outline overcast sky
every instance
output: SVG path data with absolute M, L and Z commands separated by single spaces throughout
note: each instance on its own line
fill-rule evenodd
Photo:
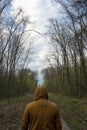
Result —
M 31 21 L 35 22 L 35 24 L 33 28 L 39 32 L 41 33 L 45 33 L 46 31 L 46 26 L 48 23 L 48 19 L 51 18 L 55 18 L 58 14 L 58 10 L 60 10 L 60 6 L 59 6 L 54 2 L 52 1 L 54 0 L 13 0 L 12 7 L 13 5 L 14 10 L 17 10 L 17 8 L 22 8 L 25 14 L 26 15 L 30 17 Z M 48 44 L 47 44 L 49 40 L 50 39 L 46 36 L 44 37 L 34 33 L 35 40 L 34 41 L 34 45 L 33 43 L 35 53 L 32 58 L 32 62 L 29 65 L 29 67 L 33 70 L 35 70 L 39 72 L 40 73 L 41 70 L 47 66 L 47 63 L 45 58 L 48 52 Z M 41 75 L 39 74 L 39 82 L 40 84 L 44 81 L 41 80 L 43 80 Z

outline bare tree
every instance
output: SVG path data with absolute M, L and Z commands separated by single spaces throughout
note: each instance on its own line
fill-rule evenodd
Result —
M 66 14 L 66 20 L 69 25 L 70 25 L 70 29 L 73 34 L 74 40 L 75 38 L 75 44 L 74 42 L 75 48 L 73 49 L 78 48 L 76 49 L 77 51 L 78 52 L 74 51 L 75 65 L 76 66 L 76 54 L 79 54 L 80 68 L 80 80 L 79 84 L 81 91 L 82 89 L 86 90 L 87 89 L 86 85 L 87 87 L 87 74 L 86 67 L 85 58 L 87 47 L 87 41 L 86 43 L 87 39 L 87 7 L 86 9 L 87 5 L 87 1 L 85 0 L 78 0 L 80 1 L 76 0 L 69 1 L 67 0 L 68 1 L 60 0 L 54 0 L 58 3 L 60 3 L 64 10 Z M 76 67 L 74 68 L 76 69 Z
M 68 53 L 69 53 L 68 49 L 68 45 L 69 37 L 68 39 L 69 33 L 67 29 L 66 31 L 66 28 L 62 25 L 58 23 L 57 19 L 53 20 L 51 20 L 50 23 L 49 34 L 52 41 L 51 45 L 54 46 L 55 52 L 52 54 L 56 56 L 57 72 L 59 67 L 60 69 L 61 62 L 63 67 L 64 66 L 66 71 L 68 83 L 68 90 L 70 93 L 70 85 L 71 87 L 70 82 L 70 74 L 69 70 L 70 71 L 69 69 L 70 65 L 69 61 L 69 57 Z M 59 57 L 61 57 L 60 61 L 59 58 Z
M 14 74 L 17 73 L 17 69 L 20 68 L 20 64 L 24 64 L 22 65 L 22 69 L 25 65 L 28 59 L 30 58 L 32 45 L 31 41 L 29 40 L 31 32 L 30 30 L 26 30 L 27 23 L 28 24 L 30 24 L 30 22 L 27 17 L 23 17 L 23 12 L 20 8 L 17 13 L 16 11 L 16 14 L 13 14 L 13 16 L 9 16 L 9 20 L 8 20 L 4 18 L 4 22 L 3 20 L 2 23 L 1 27 L 2 31 L 0 37 L 0 42 L 1 40 L 0 45 L 0 69 L 1 69 L 4 73 L 5 77 L 8 82 L 8 86 L 10 86 L 10 82 L 12 78 L 12 75 L 16 75 Z M 3 70 L 3 66 L 4 67 L 4 71 Z M 22 58 L 25 57 L 25 59 Z M 21 62 L 23 63 L 20 63 Z

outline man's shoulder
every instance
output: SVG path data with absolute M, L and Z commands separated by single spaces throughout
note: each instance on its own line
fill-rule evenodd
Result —
M 58 107 L 57 104 L 51 101 L 48 101 L 50 105 L 56 108 Z
M 29 106 L 36 104 L 35 103 L 35 101 L 32 101 L 27 104 Z
M 29 102 L 26 106 L 26 108 L 31 108 L 35 103 L 35 101 L 31 101 L 33 102 Z
M 37 106 L 38 104 L 38 102 L 40 103 L 44 103 L 40 101 L 31 101 L 33 102 L 28 103 L 26 106 L 27 108 L 31 108 Z M 59 109 L 58 108 L 57 104 L 51 101 L 47 100 L 44 102 L 49 105 L 48 106 L 52 107 L 50 108 L 54 108 L 57 109 L 55 108 Z
M 49 106 L 50 110 L 54 113 L 58 113 L 59 112 L 59 108 L 57 104 L 51 101 L 49 101 Z

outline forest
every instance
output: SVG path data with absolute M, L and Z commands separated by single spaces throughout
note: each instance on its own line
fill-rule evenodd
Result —
M 50 92 L 58 93 L 64 95 L 79 97 L 79 98 L 87 96 L 87 1 L 85 0 L 55 0 L 56 4 L 60 5 L 62 9 L 62 12 L 60 12 L 61 17 L 50 18 L 48 21 L 49 25 L 47 27 L 47 31 L 45 34 L 50 38 L 50 42 L 48 43 L 47 43 L 49 47 L 49 52 L 47 56 L 46 55 L 46 59 L 49 65 L 41 71 L 44 76 L 44 84 Z M 32 71 L 31 69 L 27 67 L 31 60 L 33 52 L 33 43 L 31 38 L 32 28 L 32 23 L 29 17 L 25 16 L 23 10 L 19 9 L 11 15 L 10 12 L 12 9 L 11 4 L 12 0 L 2 0 L 0 3 L 0 98 L 2 98 L 21 95 L 27 92 L 28 91 L 32 92 L 30 91 L 34 90 L 37 85 L 37 72 Z
M 30 9 L 28 11 L 29 15 L 27 16 L 22 8 L 18 8 L 18 9 L 14 11 L 12 3 L 14 1 L 18 4 L 16 0 L 0 0 L 0 130 L 19 130 L 20 128 L 21 121 L 26 104 L 30 103 L 34 98 L 34 94 L 36 87 L 44 86 L 48 91 L 49 98 L 47 99 L 52 101 L 58 105 L 59 110 L 61 118 L 62 128 L 64 130 L 66 125 L 68 130 L 87 130 L 87 0 L 36 0 L 32 1 L 26 0 L 27 1 L 25 5 L 28 5 Z M 31 19 L 29 11 L 31 11 L 32 17 L 40 21 L 31 21 Z M 51 12 L 56 10 L 57 7 L 57 11 L 55 17 L 50 17 L 54 15 Z M 42 82 L 42 78 L 38 76 L 43 76 L 43 84 L 39 84 L 38 80 L 41 80 L 40 83 Z M 23 2 L 23 8 L 26 1 L 20 0 L 19 3 Z M 34 67 L 35 71 L 29 66 L 32 60 L 32 68 Z M 36 30 L 35 25 L 39 25 Z M 39 35 L 38 36 L 34 35 L 33 32 Z M 36 45 L 36 51 L 33 49 Z M 43 28 L 43 24 L 46 28 L 46 29 Z M 40 8 L 38 10 L 36 6 Z M 55 7 L 49 7 L 53 5 Z M 44 30 L 41 33 L 40 30 Z M 48 23 L 45 25 L 44 22 Z M 50 16 L 48 15 L 50 11 Z M 39 38 L 44 37 L 41 39 Z
M 27 28 L 26 29 L 27 25 L 32 26 L 30 21 L 29 18 L 24 16 L 24 11 L 23 13 L 22 9 L 18 9 L 15 13 L 14 11 L 13 14 L 10 14 L 11 6 L 11 0 L 4 0 L 0 1 L 0 98 L 6 98 L 14 96 L 18 96 L 22 95 L 28 91 L 33 91 L 34 89 L 37 85 L 37 80 L 36 75 L 37 77 L 37 72 L 33 72 L 31 69 L 27 68 L 28 63 L 30 62 L 32 53 L 33 53 L 32 48 L 32 40 L 30 40 L 31 34 L 31 30 Z
M 61 19 L 58 18 L 58 17 L 54 19 L 49 19 L 49 23 L 48 30 L 47 34 L 48 34 L 50 38 L 49 47 L 49 53 L 46 58 L 49 64 L 49 66 L 42 71 L 43 72 L 45 81 L 44 84 L 48 89 L 50 91 L 62 94 L 62 95 L 66 95 L 75 97 L 79 97 L 79 98 L 87 96 L 87 1 L 85 0 L 60 0 L 56 0 L 56 3 L 61 5 L 61 6 L 63 10 L 61 13 Z

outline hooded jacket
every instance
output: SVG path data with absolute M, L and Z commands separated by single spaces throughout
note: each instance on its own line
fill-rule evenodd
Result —
M 46 88 L 42 87 L 37 87 L 34 98 L 35 101 L 32 102 L 27 105 L 24 111 L 23 117 L 22 119 L 21 130 L 29 130 L 27 129 L 32 130 L 62 130 L 61 122 L 59 113 L 57 105 L 54 103 L 49 101 L 48 98 L 48 94 L 46 90 Z

